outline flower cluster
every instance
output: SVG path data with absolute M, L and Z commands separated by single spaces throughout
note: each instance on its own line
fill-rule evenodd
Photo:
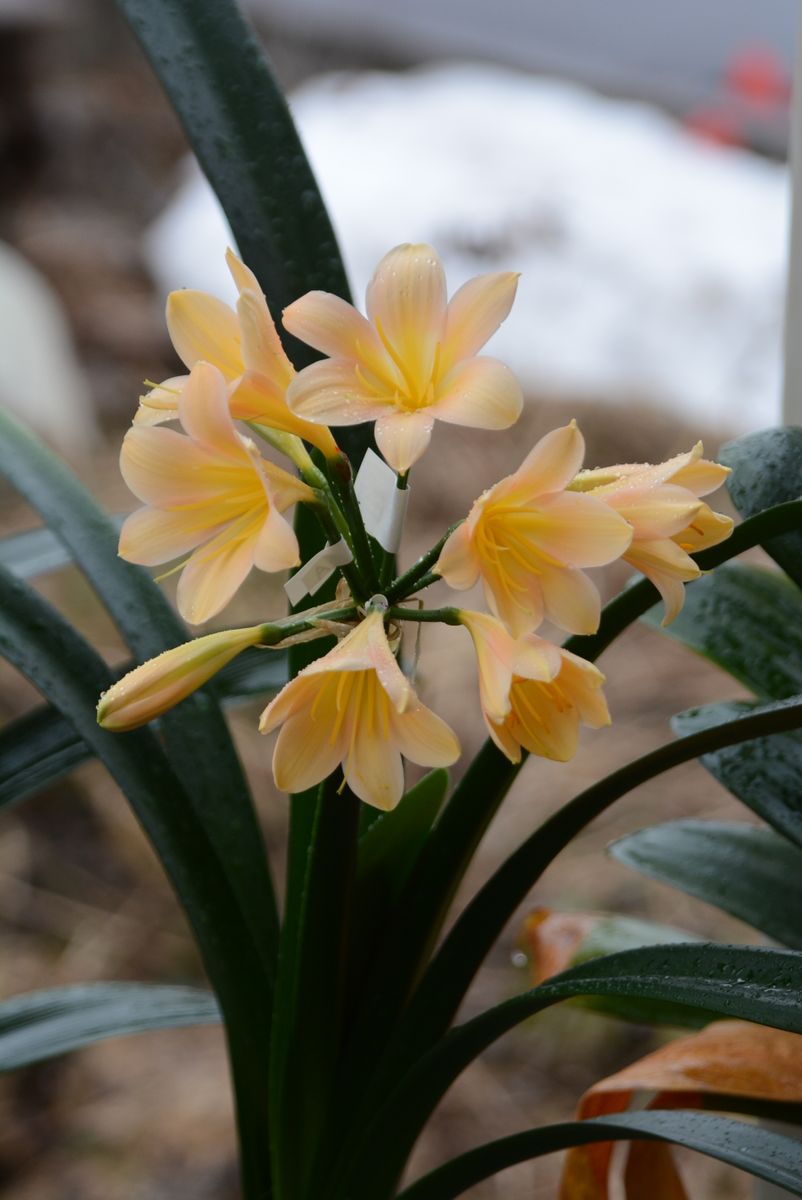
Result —
M 501 272 L 472 279 L 447 300 L 445 273 L 432 247 L 405 244 L 385 255 L 367 289 L 366 317 L 337 296 L 311 291 L 283 312 L 284 328 L 326 356 L 297 373 L 286 355 L 255 277 L 231 252 L 227 260 L 239 293 L 236 311 L 203 292 L 181 291 L 169 296 L 166 316 L 174 347 L 190 372 L 150 388 L 123 443 L 121 466 L 125 481 L 143 504 L 122 526 L 120 555 L 148 566 L 179 560 L 178 609 L 189 623 L 203 624 L 227 604 L 253 567 L 272 573 L 300 566 L 298 541 L 283 512 L 298 502 L 314 511 L 332 551 L 306 588 L 310 593 L 334 569 L 342 575 L 335 602 L 257 626 L 205 635 L 136 669 L 100 699 L 98 720 L 110 729 L 132 729 L 177 703 L 248 646 L 285 646 L 301 638 L 338 635 L 338 645 L 289 681 L 261 714 L 261 732 L 279 731 L 272 762 L 276 784 L 288 792 L 305 791 L 341 767 L 349 788 L 366 803 L 391 810 L 404 792 L 402 756 L 426 767 L 454 763 L 460 749 L 453 731 L 419 700 L 396 660 L 404 621 L 438 621 L 466 628 L 476 651 L 482 712 L 490 735 L 502 753 L 517 763 L 524 751 L 565 762 L 576 750 L 580 724 L 597 728 L 610 722 L 598 668 L 537 634 L 544 619 L 572 634 L 592 634 L 600 623 L 600 595 L 587 570 L 622 559 L 649 577 L 663 597 L 666 622 L 678 615 L 687 583 L 701 573 L 692 555 L 728 537 L 732 524 L 701 499 L 721 484 L 727 469 L 703 458 L 701 445 L 666 462 L 583 470 L 584 441 L 574 421 L 542 437 L 516 471 L 479 496 L 465 520 L 403 575 L 394 578 L 394 557 L 369 535 L 346 458 L 331 429 L 368 421 L 399 491 L 429 445 L 435 420 L 483 429 L 506 429 L 522 409 L 522 389 L 506 365 L 479 352 L 511 310 L 518 276 Z M 482 582 L 490 613 L 408 604 L 439 578 L 458 591 Z M 262 456 L 269 445 L 297 469 L 284 470 Z

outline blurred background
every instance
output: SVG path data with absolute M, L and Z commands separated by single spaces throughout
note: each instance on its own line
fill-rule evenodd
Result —
M 254 0 L 249 9 L 285 86 L 336 227 L 358 297 L 381 254 L 398 241 L 431 241 L 445 260 L 451 291 L 471 275 L 502 268 L 522 271 L 517 307 L 490 347 L 519 373 L 528 402 L 517 429 L 494 436 L 443 427 L 414 479 L 407 554 L 420 553 L 545 431 L 575 415 L 588 440 L 588 465 L 666 457 L 703 437 L 708 454 L 729 437 L 779 420 L 780 354 L 788 205 L 785 153 L 796 5 L 789 0 L 677 0 L 669 9 L 627 0 L 498 0 L 490 7 L 473 0 Z M 230 296 L 222 255 L 230 236 L 154 78 L 111 0 L 0 0 L 0 400 L 64 453 L 112 513 L 135 507 L 117 473 L 117 451 L 145 378 L 160 379 L 177 371 L 162 317 L 167 291 L 189 285 Z M 190 1030 L 113 1042 L 0 1081 L 0 1194 L 22 1200 L 235 1200 L 237 1189 L 224 1054 L 217 1030 Z M 198 980 L 200 969 L 184 923 L 133 818 L 99 766 L 88 765 L 0 820 L 0 995 L 67 982 L 101 979 Z M 656 1045 L 659 1035 L 565 1007 L 510 1035 L 462 1077 L 417 1152 L 416 1173 L 477 1142 L 571 1113 L 584 1087 Z M 550 811 L 602 773 L 668 737 L 667 717 L 687 706 L 739 695 L 733 681 L 642 627 L 603 657 L 614 728 L 586 736 L 571 765 L 531 764 L 487 838 L 465 894 Z M 605 860 L 604 845 L 620 833 L 670 816 L 746 817 L 698 767 L 688 767 L 636 792 L 590 830 L 544 879 L 530 903 L 648 915 L 724 940 L 749 940 L 747 928 Z M 483 736 L 473 702 L 474 668 L 458 630 L 424 639 L 420 683 L 427 700 L 454 725 L 469 753 Z M 270 745 L 255 733 L 258 705 L 231 715 L 280 880 L 287 804 L 269 782 Z M 45 576 L 38 584 L 114 662 L 123 656 L 113 628 L 76 571 Z M 465 1006 L 471 1013 L 526 986 L 517 951 L 518 921 L 495 951 Z M 470 1195 L 535 1200 L 554 1197 L 559 1163 L 551 1159 L 510 1171 Z M 736 1173 L 697 1158 L 686 1164 L 696 1195 L 746 1197 L 749 1185 Z M 280 611 L 281 588 L 263 577 L 251 583 L 224 616 L 227 626 Z M 1 667 L 0 720 L 7 721 L 39 703 L 27 683 Z M 35 517 L 0 483 L 0 534 L 31 528 Z M 616 569 L 603 581 L 609 595 L 624 579 Z

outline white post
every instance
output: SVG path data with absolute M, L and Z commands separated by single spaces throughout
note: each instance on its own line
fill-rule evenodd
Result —
M 791 114 L 789 151 L 791 199 L 790 214 L 790 239 L 785 311 L 783 399 L 782 418 L 785 424 L 802 425 L 802 2 L 798 19 Z

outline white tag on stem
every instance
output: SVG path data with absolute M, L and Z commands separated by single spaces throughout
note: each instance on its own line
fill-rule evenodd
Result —
M 285 583 L 284 589 L 293 607 L 297 606 L 307 594 L 312 595 L 329 579 L 337 567 L 345 565 L 352 561 L 351 551 L 344 540 L 340 538 L 338 542 L 326 546 L 314 556 Z
M 369 448 L 363 459 L 355 481 L 355 492 L 367 532 L 390 554 L 394 554 L 399 547 L 409 498 L 409 488 L 398 489 L 396 476 L 390 467 Z

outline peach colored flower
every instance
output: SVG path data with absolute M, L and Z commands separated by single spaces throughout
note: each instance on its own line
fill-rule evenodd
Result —
M 300 417 L 337 426 L 376 420 L 375 437 L 384 458 L 398 473 L 405 473 L 427 449 L 435 419 L 476 428 L 505 429 L 516 421 L 522 408 L 522 391 L 511 371 L 496 359 L 476 354 L 509 314 L 518 281 L 514 273 L 489 274 L 469 280 L 447 304 L 446 279 L 440 259 L 430 245 L 402 245 L 393 249 L 382 259 L 367 289 L 367 320 L 355 308 L 332 294 L 316 291 L 299 298 L 284 311 L 283 323 L 290 332 L 330 357 L 301 370 L 288 389 L 287 403 Z
M 200 361 L 193 368 L 179 396 L 178 415 L 184 431 L 135 425 L 126 435 L 121 452 L 120 469 L 129 488 L 146 505 L 127 518 L 121 530 L 119 552 L 124 559 L 150 566 L 163 563 L 192 552 L 182 567 L 177 596 L 180 613 L 192 624 L 201 624 L 225 607 L 254 566 L 265 571 L 281 571 L 299 564 L 298 542 L 289 523 L 279 514 L 296 501 L 312 499 L 314 493 L 296 477 L 261 459 L 254 443 L 237 432 L 229 410 L 229 392 L 219 369 Z
M 525 678 L 541 682 L 551 682 L 560 671 L 562 663 L 558 647 L 534 634 L 515 639 L 500 621 L 489 614 L 461 609 L 459 616 L 461 624 L 470 632 L 477 658 L 481 706 L 486 722 L 502 722 L 511 710 L 510 693 L 514 677 Z
M 404 782 L 401 755 L 423 766 L 447 766 L 459 756 L 459 744 L 453 732 L 440 718 L 419 701 L 408 679 L 403 675 L 388 644 L 381 613 L 372 611 L 336 648 L 301 671 L 263 711 L 259 728 L 264 734 L 282 725 L 273 756 L 273 771 L 277 787 L 289 793 L 302 792 L 329 776 L 340 763 L 349 787 L 361 800 L 385 811 L 394 808 L 403 794 Z
M 587 634 L 597 630 L 600 614 L 600 593 L 581 568 L 600 566 L 616 559 L 630 546 L 632 527 L 600 499 L 565 490 L 580 468 L 585 445 L 574 421 L 567 426 L 549 433 L 538 442 L 517 471 L 490 488 L 475 503 L 467 519 L 449 538 L 434 569 L 455 589 L 468 589 L 481 577 L 489 605 L 516 637 L 536 629 L 545 616 L 567 632 Z
M 243 650 L 262 642 L 263 626 L 255 626 L 212 633 L 166 651 L 129 672 L 102 695 L 97 707 L 97 718 L 100 725 L 112 731 L 130 730 L 148 722 L 173 707 L 205 683 Z
M 665 607 L 664 626 L 676 617 L 684 604 L 684 584 L 698 577 L 702 572 L 690 556 L 727 538 L 734 524 L 729 517 L 714 512 L 699 498 L 719 488 L 729 473 L 729 469 L 702 457 L 703 447 L 700 441 L 690 451 L 659 464 L 624 464 L 604 469 L 581 472 L 569 487 L 604 501 L 628 521 L 633 529 L 633 541 L 622 558 L 649 578 L 661 594 Z
M 600 688 L 605 679 L 595 666 L 531 633 L 516 639 L 491 615 L 462 610 L 459 621 L 469 630 L 476 651 L 483 716 L 491 738 L 512 763 L 520 762 L 522 746 L 532 754 L 566 762 L 576 753 L 580 721 L 595 729 L 610 723 L 609 711 Z
M 190 371 L 198 361 L 205 361 L 218 368 L 228 383 L 235 384 L 230 393 L 231 412 L 235 418 L 256 421 L 271 428 L 298 436 L 317 446 L 329 458 L 339 450 L 330 432 L 324 425 L 305 422 L 287 408 L 286 392 L 296 373 L 283 349 L 263 294 L 254 274 L 229 249 L 226 261 L 239 291 L 236 313 L 223 301 L 201 291 L 186 288 L 169 294 L 166 311 L 167 326 L 176 352 Z M 135 424 L 152 425 L 178 418 L 178 400 L 189 376 L 171 377 L 144 395 L 134 419 Z

